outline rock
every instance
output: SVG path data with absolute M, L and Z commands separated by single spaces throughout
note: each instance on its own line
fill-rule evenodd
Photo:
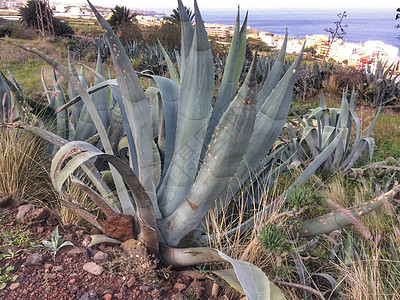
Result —
M 83 265 L 83 269 L 89 273 L 95 275 L 100 275 L 103 271 L 103 267 L 100 266 L 93 262 L 88 262 Z
M 178 292 L 177 294 L 172 295 L 171 300 L 187 300 L 187 297 L 182 294 Z
M 147 255 L 146 248 L 142 243 L 134 239 L 129 239 L 121 244 L 120 246 L 122 249 L 125 255 L 132 258 L 135 257 L 144 257 Z
M 84 251 L 80 248 L 75 246 L 76 247 L 74 247 L 66 253 L 70 256 L 82 254 L 83 252 Z
M 88 247 L 91 241 L 91 239 L 90 235 L 86 234 L 86 236 L 85 234 L 83 238 L 82 245 L 84 247 Z
M 0 207 L 4 207 L 8 206 L 11 202 L 12 198 L 12 196 L 7 194 L 0 194 Z
M 16 253 L 18 250 L 19 249 L 15 247 L 10 245 L 5 245 L 4 247 L 3 245 L 2 253 L 4 254 L 8 254 L 9 252 Z
M 142 285 L 141 287 L 142 291 L 147 292 L 151 291 L 153 289 L 151 287 L 146 285 Z
M 95 291 L 91 290 L 93 291 L 90 291 L 86 293 L 85 293 L 81 296 L 80 300 L 100 300 L 100 299 Z
M 73 242 L 74 240 L 74 233 L 69 233 L 65 235 L 64 236 L 64 240 Z
M 46 209 L 42 208 L 36 208 L 31 214 L 30 212 L 30 217 L 32 221 L 43 221 L 47 220 L 50 216 L 50 212 Z
M 157 289 L 154 289 L 151 293 L 152 296 L 156 296 L 160 295 L 161 292 Z
M 18 211 L 17 214 L 16 219 L 21 220 L 32 210 L 34 209 L 34 206 L 30 204 L 26 204 L 18 207 Z
M 45 265 L 44 263 L 44 268 L 47 270 L 51 269 L 53 266 L 51 263 L 46 263 Z
M 16 208 L 24 204 L 25 202 L 21 199 L 19 197 L 13 196 L 12 197 L 10 205 L 12 208 Z
M 76 285 L 70 285 L 72 286 L 68 286 L 67 288 L 72 294 L 76 294 L 79 290 L 78 286 Z
M 195 270 L 185 270 L 177 272 L 182 276 L 184 276 L 189 277 L 195 279 L 203 279 L 203 280 L 207 279 L 206 275 Z
M 56 273 L 64 271 L 64 267 L 61 265 L 57 266 L 55 266 L 52 268 L 52 272 L 56 272 Z
M 180 292 L 186 288 L 186 285 L 182 283 L 177 283 L 179 282 L 175 283 L 174 288 L 174 290 L 178 290 L 176 291 Z
M 93 258 L 96 263 L 103 262 L 107 260 L 109 256 L 108 254 L 101 251 L 98 251 L 94 256 Z
M 18 283 L 12 283 L 10 286 L 10 290 L 16 290 L 21 284 L 17 282 Z
M 135 276 L 132 276 L 127 282 L 126 284 L 128 288 L 130 288 L 135 284 L 137 280 L 136 280 Z
M 50 214 L 50 217 L 46 220 L 46 224 L 51 227 L 56 226 L 58 224 L 56 216 L 54 214 Z
M 24 263 L 25 266 L 30 266 L 35 265 L 39 266 L 43 264 L 43 255 L 39 253 L 33 253 L 28 255 L 25 262 Z
M 103 299 L 106 300 L 111 300 L 112 298 L 112 294 L 105 294 L 104 296 L 103 294 Z

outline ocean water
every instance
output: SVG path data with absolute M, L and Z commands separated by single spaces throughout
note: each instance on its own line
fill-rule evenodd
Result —
M 273 9 L 253 9 L 249 11 L 248 25 L 252 28 L 283 36 L 287 26 L 290 37 L 296 37 L 303 38 L 307 35 L 320 34 L 327 34 L 323 29 L 335 26 L 334 22 L 338 20 L 337 14 L 344 10 L 328 8 L 314 9 L 295 9 L 275 8 Z M 400 20 L 395 20 L 396 8 L 368 8 L 364 9 L 356 8 L 349 8 L 347 11 L 347 17 L 342 21 L 349 26 L 345 28 L 346 34 L 342 40 L 349 42 L 362 43 L 369 40 L 380 40 L 396 47 L 400 47 L 400 40 L 395 37 L 400 36 L 400 30 L 393 27 L 400 22 Z M 236 16 L 236 11 L 232 10 L 219 10 L 203 9 L 202 16 L 205 22 L 210 23 L 216 23 L 230 25 L 234 23 Z M 244 19 L 245 11 L 241 10 L 241 21 Z

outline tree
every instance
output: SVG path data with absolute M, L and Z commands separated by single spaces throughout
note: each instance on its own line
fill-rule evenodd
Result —
M 112 9 L 112 14 L 108 22 L 112 28 L 117 34 L 124 43 L 134 40 L 138 41 L 143 39 L 141 30 L 137 22 L 135 13 L 130 14 L 130 10 L 124 6 L 120 6 L 116 5 L 114 9 Z
M 334 28 L 325 28 L 324 31 L 325 31 L 331 35 L 331 36 L 330 40 L 328 44 L 328 48 L 325 54 L 324 55 L 323 60 L 324 62 L 326 58 L 329 54 L 330 49 L 335 40 L 335 39 L 339 39 L 343 38 L 343 36 L 347 34 L 344 28 L 346 28 L 349 26 L 346 24 L 342 24 L 343 20 L 347 15 L 347 11 L 343 11 L 343 13 L 336 14 L 338 15 L 339 20 L 334 22 L 335 26 Z
M 180 16 L 178 8 L 174 9 L 173 8 L 173 13 L 168 17 L 163 18 L 168 22 L 174 24 L 179 24 L 180 26 Z M 195 15 L 191 10 L 191 9 L 184 6 L 184 8 L 188 16 L 190 21 L 192 21 Z
M 50 9 L 46 8 L 46 4 L 41 1 L 38 2 L 38 6 L 35 0 L 29 0 L 25 6 L 21 7 L 19 11 L 20 19 L 20 23 L 26 27 L 32 28 L 36 30 L 41 30 L 46 31 L 51 34 L 54 33 L 55 36 L 62 36 L 64 37 L 73 35 L 74 31 L 72 27 L 65 21 L 59 20 L 61 19 L 54 18 L 53 14 Z M 43 24 L 39 24 L 39 20 L 38 15 L 40 15 L 40 11 L 47 14 L 47 18 L 42 18 Z M 52 25 L 54 29 L 50 30 L 50 22 Z
M 131 23 L 134 18 L 137 15 L 133 13 L 131 16 L 130 11 L 127 7 L 123 6 L 120 6 L 116 5 L 114 9 L 111 10 L 112 14 L 108 22 L 112 28 L 114 30 L 119 28 L 122 24 Z

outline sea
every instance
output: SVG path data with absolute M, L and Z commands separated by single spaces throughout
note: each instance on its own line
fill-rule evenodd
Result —
M 271 9 L 253 9 L 249 10 L 248 24 L 250 28 L 273 33 L 273 34 L 283 36 L 287 27 L 290 37 L 299 38 L 303 38 L 307 35 L 320 34 L 327 34 L 325 29 L 335 27 L 334 22 L 339 20 L 337 14 L 342 13 L 343 10 L 331 8 L 315 8 L 311 9 L 299 8 L 275 8 Z M 400 20 L 395 20 L 397 6 L 393 8 L 349 8 L 346 12 L 346 16 L 343 20 L 342 25 L 347 24 L 346 33 L 342 40 L 346 42 L 363 43 L 369 40 L 379 40 L 385 43 L 396 47 L 400 47 L 400 40 L 396 38 L 400 35 L 400 29 L 395 28 L 395 24 L 400 24 Z M 236 17 L 236 10 L 214 9 L 202 9 L 201 13 L 205 22 L 230 25 L 234 24 Z M 246 11 L 241 10 L 241 22 L 243 19 Z

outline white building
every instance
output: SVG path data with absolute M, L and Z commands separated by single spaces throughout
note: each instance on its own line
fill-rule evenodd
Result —
M 398 57 L 398 48 L 384 43 L 385 42 L 379 41 L 369 41 L 365 42 L 364 47 L 365 54 L 371 57 L 371 59 L 378 59 L 386 62 L 390 64 L 394 62 Z

